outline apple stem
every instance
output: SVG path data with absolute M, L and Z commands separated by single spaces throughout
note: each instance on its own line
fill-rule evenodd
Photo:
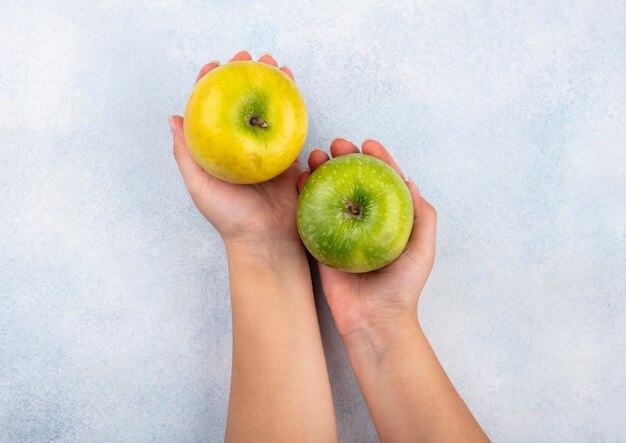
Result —
M 255 116 L 252 116 L 249 121 L 251 125 L 256 126 L 263 128 L 267 128 L 268 127 L 268 123 L 266 121 L 262 121 L 259 117 Z
M 359 217 L 362 215 L 362 209 L 360 204 L 349 201 L 345 201 L 345 206 L 348 212 L 352 215 Z

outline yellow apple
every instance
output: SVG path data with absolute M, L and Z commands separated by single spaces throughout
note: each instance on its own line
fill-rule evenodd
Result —
M 191 155 L 200 166 L 210 174 L 227 182 L 244 184 L 257 183 L 269 180 L 284 172 L 297 157 L 305 141 L 308 123 L 305 103 L 293 80 L 279 69 L 267 64 L 251 61 L 234 61 L 216 68 L 203 77 L 193 89 L 186 108 L 184 119 L 184 134 Z

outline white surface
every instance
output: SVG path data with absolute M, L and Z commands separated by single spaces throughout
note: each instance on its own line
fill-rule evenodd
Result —
M 0 441 L 219 441 L 223 436 L 229 383 L 231 335 L 226 262 L 220 239 L 191 205 L 172 157 L 167 115 L 181 112 L 198 69 L 210 59 L 224 60 L 245 47 L 257 56 L 268 50 L 294 71 L 310 112 L 310 131 L 302 158 L 315 146 L 327 147 L 332 137 L 343 136 L 358 142 L 367 137 L 380 138 L 439 211 L 438 262 L 421 301 L 421 316 L 429 338 L 458 389 L 494 441 L 626 441 L 626 290 L 625 129 L 626 101 L 626 7 L 624 2 L 417 2 L 331 1 L 313 2 L 126 2 L 2 2 L 0 18 L 0 292 Z M 375 441 L 375 434 L 323 300 L 319 304 L 341 438 L 345 442 Z

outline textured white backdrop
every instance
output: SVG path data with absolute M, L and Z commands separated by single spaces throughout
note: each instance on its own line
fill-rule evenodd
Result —
M 358 142 L 368 137 L 382 140 L 439 211 L 438 259 L 420 306 L 424 327 L 446 370 L 489 435 L 496 441 L 626 441 L 626 178 L 626 4 L 620 0 L 525 2 L 459 1 L 248 1 L 244 2 L 122 1 L 7 1 L 1 1 L 0 27 L 0 442 L 84 441 L 220 441 L 224 427 L 228 392 L 231 344 L 226 261 L 220 238 L 192 207 L 172 157 L 167 115 L 181 112 L 198 69 L 213 58 L 223 60 L 245 47 L 257 56 L 268 50 L 294 71 L 310 112 L 310 130 L 302 158 L 314 147 L 327 147 L 332 137 L 343 136 Z M 318 303 L 342 442 L 370 442 L 377 439 L 318 287 Z

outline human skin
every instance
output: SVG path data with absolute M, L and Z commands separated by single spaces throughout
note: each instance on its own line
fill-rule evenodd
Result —
M 230 396 L 225 436 L 226 441 L 290 442 L 307 441 L 331 442 L 337 440 L 332 398 L 314 302 L 310 272 L 305 252 L 296 229 L 297 182 L 301 169 L 299 162 L 295 162 L 281 175 L 269 181 L 253 185 L 239 185 L 223 182 L 206 173 L 192 158 L 185 143 L 182 116 L 171 116 L 170 121 L 174 142 L 174 155 L 190 195 L 197 208 L 217 230 L 223 239 L 227 254 L 232 308 L 233 346 Z M 212 61 L 203 67 L 196 81 L 220 64 Z M 232 60 L 252 60 L 249 53 L 241 50 Z M 258 60 L 276 67 L 276 61 L 268 54 Z M 283 66 L 282 71 L 294 78 L 290 70 Z
M 366 140 L 362 145 L 362 153 L 380 158 L 394 168 L 406 182 L 412 197 L 414 209 L 414 223 L 412 232 L 404 252 L 390 265 L 377 271 L 363 274 L 348 273 L 318 263 L 323 290 L 337 327 L 348 353 L 351 364 L 380 438 L 382 442 L 417 442 L 488 441 L 487 437 L 455 389 L 438 360 L 420 325 L 418 315 L 418 301 L 434 263 L 437 214 L 432 205 L 421 196 L 414 182 L 407 179 L 386 149 L 378 141 Z M 310 171 L 304 171 L 298 180 L 298 190 L 302 189 L 310 173 L 330 159 L 324 151 L 314 150 L 308 160 Z M 331 143 L 330 152 L 333 157 L 360 152 L 356 145 L 344 139 L 336 139 Z

